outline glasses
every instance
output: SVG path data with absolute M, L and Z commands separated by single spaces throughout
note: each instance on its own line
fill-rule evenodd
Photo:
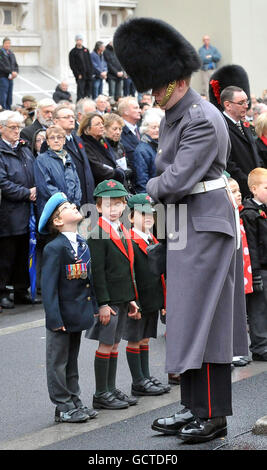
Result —
M 75 115 L 69 115 L 65 116 L 58 116 L 58 119 L 75 119 L 74 116 Z
M 48 136 L 47 140 L 55 141 L 58 140 L 60 141 L 65 139 L 65 136 L 57 135 L 59 136 L 53 136 L 53 135 L 49 137 Z
M 227 100 L 230 102 L 234 104 L 236 104 L 240 106 L 244 106 L 244 105 L 248 106 L 250 103 L 250 101 L 249 100 L 245 100 L 238 102 L 234 102 L 230 100 Z
M 19 125 L 15 126 L 4 126 L 7 128 L 11 130 L 12 131 L 14 131 L 21 130 L 23 126 L 17 126 Z

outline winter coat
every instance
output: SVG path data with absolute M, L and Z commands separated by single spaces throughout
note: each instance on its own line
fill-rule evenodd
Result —
M 0 49 L 0 77 L 3 77 L 8 78 L 9 74 L 14 71 L 18 73 L 19 70 L 15 55 L 12 51 L 8 51 L 7 54 L 3 49 Z
M 72 102 L 72 97 L 70 92 L 62 90 L 59 84 L 56 88 L 55 92 L 53 94 L 53 100 L 57 103 L 62 100 L 63 100 L 67 101 Z
M 118 72 L 122 72 L 122 68 L 115 54 L 113 47 L 109 44 L 108 44 L 105 49 L 103 54 L 105 60 L 107 64 L 108 71 L 107 78 L 109 79 L 118 80 L 122 80 L 123 76 L 118 78 L 117 74 Z
M 40 216 L 45 205 L 49 198 L 56 192 L 61 191 L 66 194 L 69 201 L 76 204 L 79 208 L 81 199 L 81 190 L 79 178 L 74 164 L 70 155 L 66 153 L 66 161 L 64 166 L 63 161 L 56 153 L 49 149 L 44 153 L 40 154 L 35 160 L 34 167 L 34 172 L 37 190 L 37 204 L 38 216 Z
M 75 47 L 70 51 L 69 56 L 69 64 L 72 71 L 76 80 L 77 80 L 79 75 L 82 75 L 83 80 L 84 79 L 92 79 L 93 71 L 93 67 L 89 50 L 85 47 L 81 49 Z
M 93 72 L 94 78 L 101 78 L 100 75 L 101 72 L 107 71 L 107 64 L 106 62 L 103 54 L 99 55 L 97 52 L 93 51 L 91 54 L 91 59 L 93 66 Z
M 138 193 L 142 193 L 146 192 L 146 185 L 149 179 L 156 176 L 156 172 L 155 159 L 157 152 L 158 142 L 152 139 L 147 135 L 143 135 L 140 142 L 135 149 L 133 156 L 133 165 L 135 169 L 135 176 L 136 180 L 135 184 L 136 192 Z
M 20 141 L 16 149 L 12 149 L 0 138 L 0 188 L 1 192 L 0 207 L 0 237 L 19 235 L 24 234 L 28 232 L 28 228 L 30 212 L 30 188 L 35 187 L 34 178 L 34 158 L 30 150 L 24 141 Z
M 236 249 L 236 231 L 233 207 L 224 188 L 197 194 L 190 195 L 191 190 L 199 182 L 221 178 L 231 149 L 227 125 L 221 113 L 210 103 L 202 99 L 198 93 L 190 88 L 185 95 L 171 108 L 165 112 L 165 116 L 161 122 L 158 150 L 156 159 L 157 177 L 150 179 L 147 185 L 147 191 L 154 201 L 163 203 L 166 209 L 167 247 L 166 366 L 166 371 L 181 373 L 191 369 L 200 369 L 203 363 L 231 363 L 233 355 L 244 355 L 248 354 L 242 251 Z

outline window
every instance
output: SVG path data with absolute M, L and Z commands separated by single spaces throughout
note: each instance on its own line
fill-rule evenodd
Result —
M 3 24 L 6 25 L 11 25 L 12 23 L 12 10 L 5 9 L 3 10 L 4 14 L 4 19 Z

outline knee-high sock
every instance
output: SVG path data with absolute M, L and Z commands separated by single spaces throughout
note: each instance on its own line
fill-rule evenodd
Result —
M 96 389 L 95 394 L 96 396 L 100 394 L 108 391 L 108 378 L 109 368 L 110 354 L 102 353 L 96 350 L 94 366 L 95 371 L 95 375 Z
M 139 347 L 137 348 L 131 348 L 127 346 L 126 349 L 126 354 L 129 367 L 132 377 L 133 383 L 136 383 L 145 378 L 142 372 L 140 355 L 140 351 Z
M 117 368 L 118 352 L 111 352 L 110 357 L 109 363 L 108 380 L 108 388 L 110 392 L 114 391 L 116 388 L 116 376 Z
M 146 345 L 140 345 L 140 355 L 142 371 L 145 378 L 150 378 L 149 359 L 149 346 L 148 344 Z

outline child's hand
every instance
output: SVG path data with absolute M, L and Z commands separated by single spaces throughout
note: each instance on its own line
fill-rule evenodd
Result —
M 166 315 L 166 309 L 161 309 L 161 315 L 164 316 Z
M 52 330 L 55 331 L 62 331 L 60 330 L 65 331 L 66 331 L 66 329 L 63 325 L 62 327 L 60 327 L 56 329 Z
M 138 313 L 136 312 L 140 309 L 139 308 L 135 301 L 130 301 L 129 304 L 129 313 Z
M 128 315 L 129 317 L 136 320 L 140 320 L 141 318 L 141 312 L 139 311 L 135 312 L 137 313 L 133 313 L 129 312 Z
M 99 309 L 99 318 L 100 322 L 104 325 L 106 325 L 109 323 L 110 319 L 110 315 L 116 315 L 116 312 L 107 305 L 105 306 L 101 306 Z

